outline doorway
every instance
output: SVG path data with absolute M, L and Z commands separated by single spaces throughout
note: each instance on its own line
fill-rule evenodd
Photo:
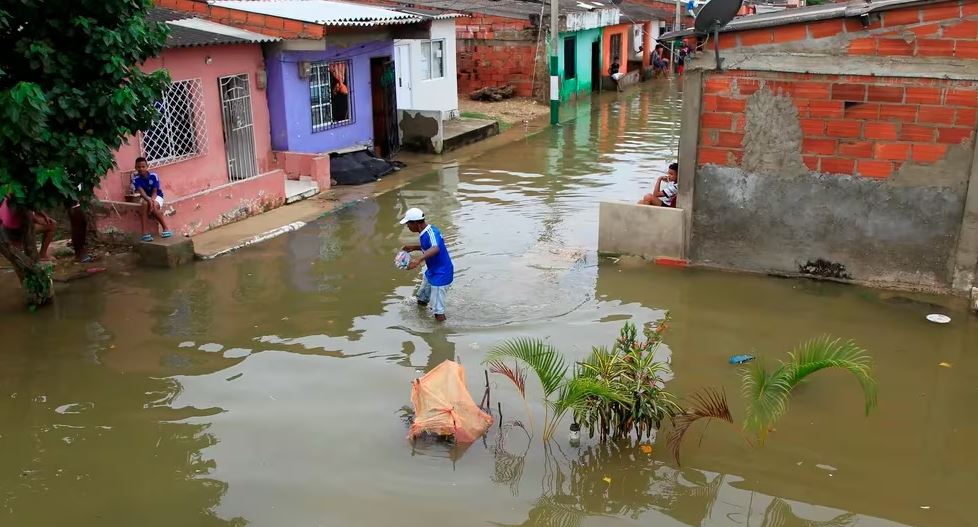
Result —
M 396 81 L 396 76 L 394 64 L 390 57 L 375 57 L 370 59 L 371 77 L 371 88 L 374 140 L 374 148 L 377 155 L 386 159 L 391 158 L 397 151 L 400 144 L 397 114 Z
M 601 42 L 596 40 L 592 42 L 591 51 L 591 81 L 592 91 L 602 91 L 601 51 Z
M 222 111 L 222 120 L 229 180 L 236 181 L 256 176 L 258 172 L 254 134 L 254 127 L 251 104 L 249 78 L 248 74 L 242 74 L 219 78 L 219 83 Z

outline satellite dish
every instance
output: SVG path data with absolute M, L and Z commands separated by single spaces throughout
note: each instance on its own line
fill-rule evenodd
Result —
M 714 46 L 717 65 L 717 72 L 721 70 L 721 60 L 719 52 L 719 30 L 732 20 L 737 14 L 742 6 L 743 0 L 710 0 L 701 7 L 694 20 L 694 30 L 697 34 L 704 35 L 708 35 L 712 34 L 714 38 Z

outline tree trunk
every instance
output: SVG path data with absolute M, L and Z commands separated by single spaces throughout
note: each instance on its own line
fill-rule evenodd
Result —
M 0 252 L 12 265 L 21 283 L 28 306 L 33 309 L 50 303 L 54 297 L 52 274 L 51 266 L 40 262 L 34 234 L 34 223 L 32 213 L 22 214 L 21 222 L 24 227 L 23 242 L 21 248 L 15 247 L 7 237 L 5 232 L 0 227 Z

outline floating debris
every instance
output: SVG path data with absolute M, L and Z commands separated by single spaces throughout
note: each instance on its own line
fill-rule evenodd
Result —
M 942 324 L 946 324 L 951 322 L 951 318 L 942 314 L 938 314 L 930 314 L 926 316 L 927 320 L 933 323 Z
M 754 360 L 755 358 L 754 356 L 746 354 L 740 355 L 734 355 L 730 357 L 729 362 L 730 364 L 735 365 L 745 364 L 746 363 Z
M 942 362 L 938 364 L 940 365 L 938 366 L 946 368 L 950 368 L 953 366 L 949 363 L 946 362 Z

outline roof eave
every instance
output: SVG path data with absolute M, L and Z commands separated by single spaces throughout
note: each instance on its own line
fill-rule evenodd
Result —
M 948 0 L 880 0 L 875 2 L 846 5 L 843 9 L 821 12 L 806 12 L 804 8 L 786 9 L 784 17 L 766 18 L 756 21 L 750 20 L 751 16 L 736 19 L 726 26 L 720 29 L 720 33 L 725 33 L 784 26 L 793 24 L 814 22 L 839 18 L 852 18 L 866 14 L 900 8 L 926 4 L 944 2 Z M 679 31 L 673 31 L 660 36 L 658 40 L 675 40 L 695 35 L 695 30 L 690 29 Z M 795 14 L 791 12 L 802 11 Z

